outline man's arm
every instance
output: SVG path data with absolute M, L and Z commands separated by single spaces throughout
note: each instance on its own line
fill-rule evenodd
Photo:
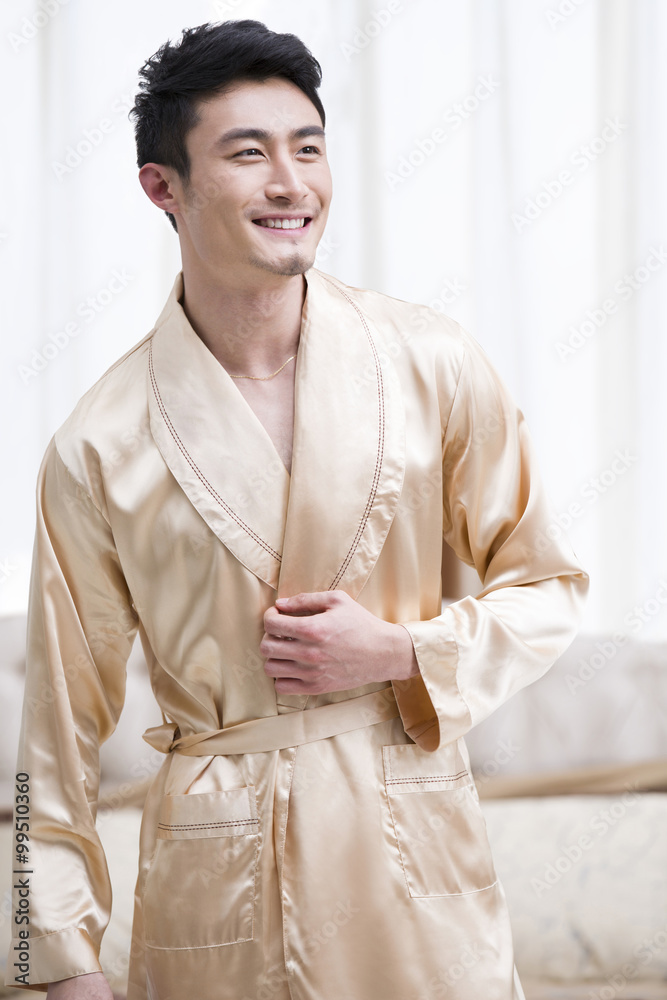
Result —
M 138 623 L 114 545 L 111 528 L 97 506 L 64 466 L 52 439 L 40 468 L 37 496 L 37 520 L 28 617 L 25 692 L 17 771 L 27 789 L 27 812 L 17 813 L 14 869 L 23 869 L 24 875 L 13 874 L 14 896 L 12 909 L 25 919 L 15 919 L 7 969 L 7 985 L 38 988 L 76 976 L 85 978 L 76 988 L 88 988 L 84 974 L 100 973 L 96 988 L 104 988 L 98 956 L 101 938 L 110 916 L 111 890 L 105 857 L 95 825 L 99 775 L 99 748 L 115 728 L 125 697 L 125 668 Z
M 460 560 L 476 569 L 482 583 L 482 592 L 453 603 L 434 619 L 402 623 L 411 635 L 419 667 L 421 681 L 393 684 L 406 732 L 425 750 L 434 750 L 462 736 L 524 686 L 541 677 L 572 641 L 579 627 L 589 581 L 558 522 L 544 491 L 532 442 L 523 416 L 483 350 L 472 337 L 463 332 L 466 351 L 443 439 L 443 536 Z M 432 719 L 424 719 L 424 690 L 432 706 Z M 441 408 L 446 412 L 447 400 L 441 399 Z

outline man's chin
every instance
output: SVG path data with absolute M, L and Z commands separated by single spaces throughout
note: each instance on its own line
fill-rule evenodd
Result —
M 252 257 L 250 261 L 254 266 L 274 274 L 285 276 L 292 276 L 304 273 L 312 267 L 315 259 L 315 255 L 305 254 L 302 250 L 280 259 L 271 259 L 257 255 Z

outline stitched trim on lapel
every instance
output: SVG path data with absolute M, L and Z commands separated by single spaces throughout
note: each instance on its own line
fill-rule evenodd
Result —
M 281 563 L 281 554 L 277 552 L 263 539 L 227 504 L 210 483 L 187 450 L 175 429 L 169 417 L 161 397 L 155 376 L 153 365 L 152 350 L 153 343 L 151 339 L 149 346 L 149 354 L 148 359 L 150 379 L 156 401 L 164 421 L 177 446 L 199 480 L 213 498 L 240 527 L 274 558 Z
M 349 304 L 353 307 L 361 322 L 371 347 L 376 369 L 378 390 L 379 430 L 375 470 L 368 499 L 359 525 L 352 543 L 338 572 L 329 586 L 329 590 L 335 589 L 342 578 L 359 544 L 361 537 L 370 515 L 377 491 L 382 467 L 384 448 L 385 424 L 385 410 L 384 387 L 381 367 L 375 344 L 363 314 L 357 305 L 346 292 L 322 274 L 321 276 L 331 287 L 336 288 Z

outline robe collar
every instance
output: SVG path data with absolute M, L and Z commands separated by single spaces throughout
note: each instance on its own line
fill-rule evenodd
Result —
M 188 498 L 217 537 L 245 567 L 283 596 L 339 588 L 356 598 L 375 565 L 395 513 L 403 482 L 405 460 L 403 403 L 398 376 L 386 354 L 380 355 L 377 333 L 348 286 L 312 268 L 305 275 L 307 286 L 296 362 L 292 472 L 290 477 L 271 439 L 231 377 L 192 328 L 179 301 L 184 289 L 181 273 L 158 320 L 149 347 L 148 393 L 151 431 L 164 460 Z

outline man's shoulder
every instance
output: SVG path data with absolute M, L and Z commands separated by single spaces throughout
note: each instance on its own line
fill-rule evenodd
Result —
M 379 291 L 347 284 L 338 278 L 318 272 L 320 276 L 338 289 L 369 323 L 369 330 L 379 341 L 379 345 L 397 364 L 404 363 L 421 370 L 437 371 L 456 380 L 466 355 L 483 353 L 479 344 L 459 322 L 447 314 L 426 305 L 401 299 Z
M 121 449 L 145 435 L 148 429 L 148 407 L 147 390 L 149 345 L 156 328 L 153 329 L 115 361 L 80 398 L 71 412 L 55 433 L 55 446 L 60 457 L 75 478 L 82 484 L 88 477 L 92 460 L 102 466 Z
M 348 284 L 332 275 L 318 271 L 319 276 L 332 283 L 362 311 L 371 319 L 379 330 L 393 329 L 402 334 L 404 339 L 420 338 L 424 341 L 431 339 L 455 348 L 465 346 L 471 337 L 456 319 L 438 310 L 418 302 L 411 302 L 383 292 Z
M 60 456 L 75 477 L 82 483 L 90 471 L 91 465 L 103 467 L 123 459 L 126 453 L 136 454 L 138 441 L 150 442 L 149 403 L 149 351 L 152 339 L 159 327 L 168 320 L 182 290 L 182 277 L 179 272 L 159 316 L 147 334 L 114 362 L 82 396 L 68 417 L 55 433 L 55 444 Z

